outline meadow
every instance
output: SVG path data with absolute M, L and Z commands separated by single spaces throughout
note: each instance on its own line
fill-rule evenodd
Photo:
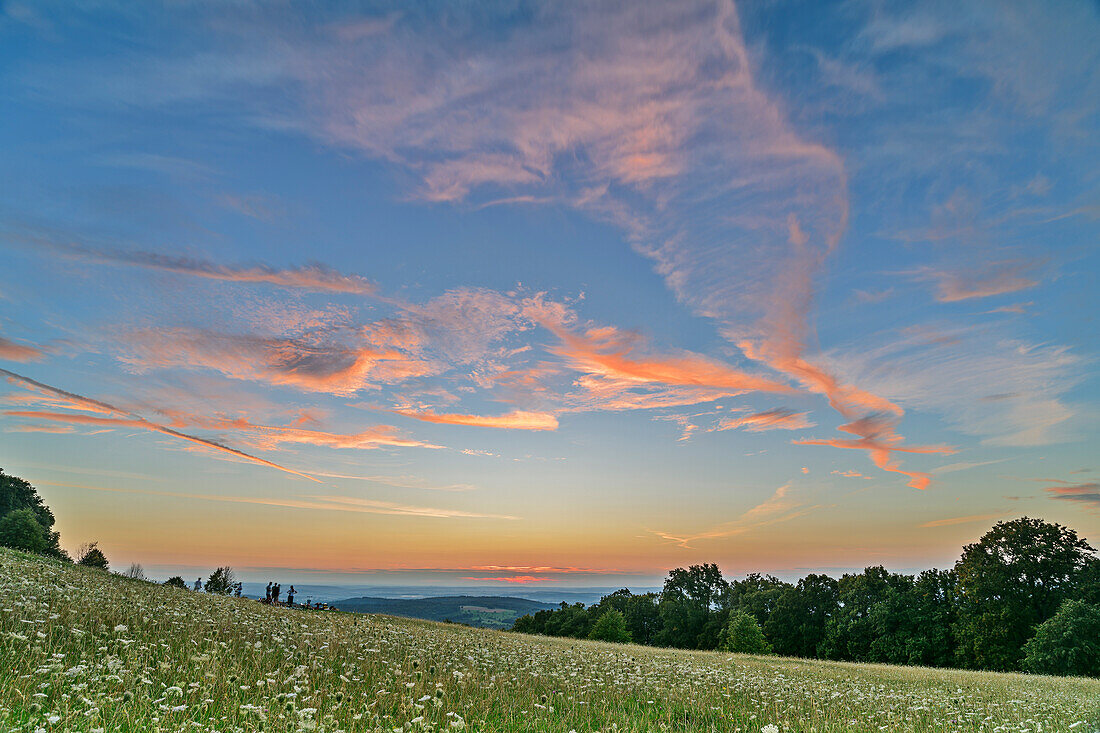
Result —
M 165 587 L 0 548 L 0 731 L 222 731 L 535 731 L 941 731 L 1093 731 L 1100 728 L 1100 680 L 852 664 L 674 650 L 530 636 L 390 617 L 272 608 L 256 602 Z

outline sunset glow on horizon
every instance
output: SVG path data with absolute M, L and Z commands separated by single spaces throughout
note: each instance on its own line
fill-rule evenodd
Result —
M 668 568 L 715 561 L 728 577 L 762 571 L 788 578 L 882 564 L 898 572 L 945 566 L 996 521 L 1027 515 L 1058 522 L 1100 542 L 1096 279 L 1100 266 L 1100 11 L 1094 3 L 891 7 L 872 2 L 558 4 L 534 2 L 445 5 L 374 2 L 307 6 L 259 1 L 229 4 L 0 3 L 0 469 L 31 481 L 52 509 L 66 549 L 97 539 L 115 567 L 138 561 L 155 577 L 232 565 L 242 578 L 364 584 L 529 587 L 655 586 Z

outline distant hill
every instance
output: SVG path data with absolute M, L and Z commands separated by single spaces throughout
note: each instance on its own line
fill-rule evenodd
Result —
M 516 619 L 523 615 L 557 607 L 553 605 L 521 598 L 498 596 L 460 596 L 397 599 L 373 597 L 358 597 L 335 601 L 331 604 L 342 611 L 365 613 L 376 613 L 438 621 L 450 621 L 484 628 L 501 629 L 510 628 Z

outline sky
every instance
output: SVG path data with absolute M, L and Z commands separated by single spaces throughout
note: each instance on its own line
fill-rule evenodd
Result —
M 0 17 L 0 469 L 32 481 L 55 513 L 65 549 L 96 539 L 117 569 L 138 561 L 155 577 L 232 565 L 247 580 L 552 587 L 653 585 L 672 567 L 716 561 L 729 578 L 760 570 L 787 578 L 881 565 L 904 573 L 945 566 L 997 521 L 1027 515 L 1062 523 L 1100 544 L 1096 279 L 1100 263 L 1100 9 L 1094 2 L 1038 3 L 723 2 L 551 3 L 50 2 L 5 1 Z

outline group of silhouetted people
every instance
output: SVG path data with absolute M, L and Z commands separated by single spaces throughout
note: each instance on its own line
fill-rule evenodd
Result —
M 264 602 L 273 605 L 280 605 L 280 598 L 282 591 L 281 584 L 269 582 L 267 586 Z M 294 598 L 297 592 L 292 584 L 286 594 L 286 601 L 285 605 L 290 606 L 294 606 Z

